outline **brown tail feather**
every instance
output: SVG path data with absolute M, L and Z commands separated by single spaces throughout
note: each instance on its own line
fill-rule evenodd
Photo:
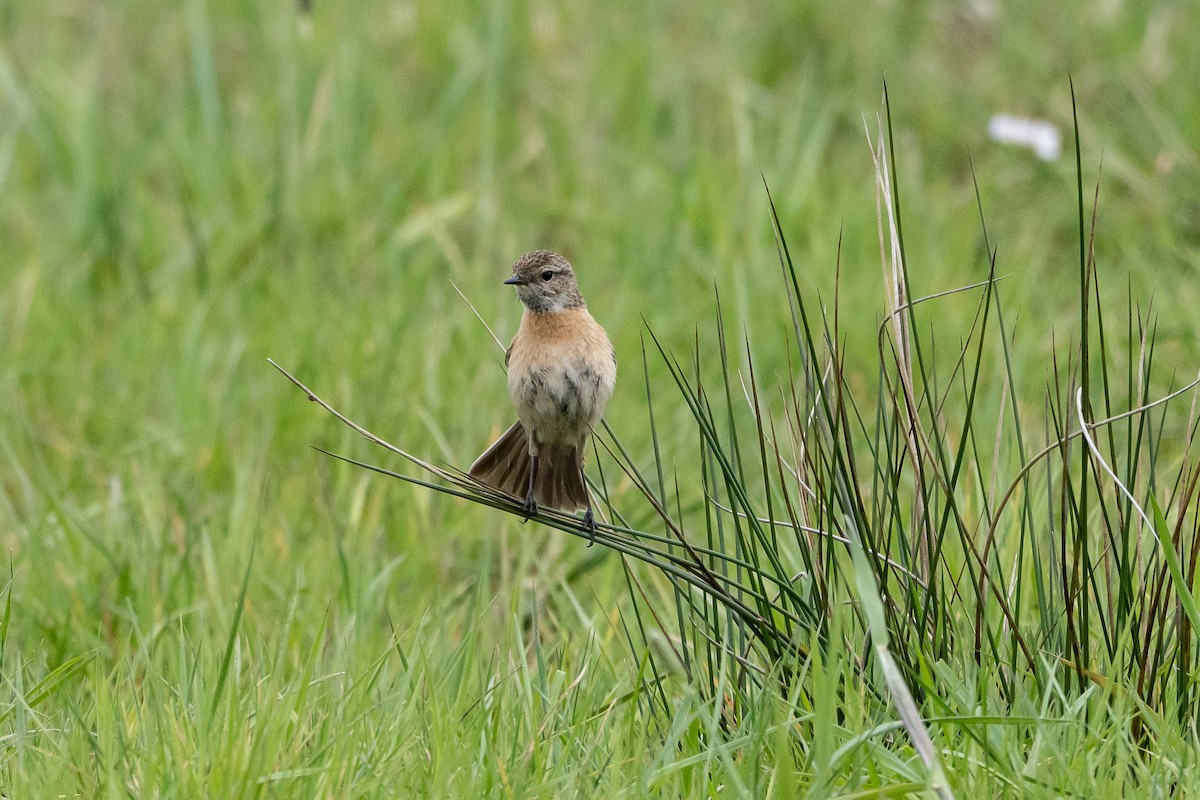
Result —
M 540 448 L 535 479 L 535 499 L 539 504 L 567 511 L 574 511 L 586 508 L 588 504 L 588 494 L 582 475 L 581 451 L 579 447 L 568 445 L 544 445 Z
M 579 510 L 588 507 L 588 493 L 581 474 L 582 455 L 580 447 L 567 445 L 544 445 L 540 447 L 534 490 L 534 499 L 538 504 L 567 511 Z M 530 468 L 528 444 L 524 428 L 519 421 L 512 426 L 473 463 L 468 475 L 483 483 L 520 499 L 527 495 Z
M 518 420 L 474 462 L 469 471 L 469 475 L 484 484 L 523 499 L 527 493 L 529 473 L 529 453 L 526 435 L 522 425 Z

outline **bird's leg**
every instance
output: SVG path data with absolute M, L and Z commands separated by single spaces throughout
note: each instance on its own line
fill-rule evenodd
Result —
M 586 478 L 582 476 L 582 468 L 581 471 L 581 476 L 584 480 L 585 493 L 587 498 L 586 510 L 583 519 L 583 525 L 589 529 L 589 537 L 588 548 L 595 544 L 597 528 L 592 506 L 590 493 L 587 489 L 586 484 Z
M 534 491 L 537 466 L 537 456 L 530 453 L 530 466 L 527 493 L 524 501 L 523 508 L 526 519 L 536 514 L 538 510 L 538 506 L 534 496 Z

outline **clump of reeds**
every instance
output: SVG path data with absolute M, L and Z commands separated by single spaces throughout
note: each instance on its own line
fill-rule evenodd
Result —
M 871 147 L 877 174 L 878 217 L 887 306 L 881 313 L 875 387 L 866 397 L 847 380 L 839 316 L 806 297 L 772 202 L 781 278 L 792 310 L 788 379 L 769 385 L 755 371 L 751 342 L 730 342 L 717 301 L 712 331 L 720 359 L 702 362 L 699 346 L 686 363 L 665 349 L 649 328 L 642 359 L 661 358 L 674 381 L 669 387 L 652 386 L 646 369 L 646 428 L 624 436 L 649 438 L 654 462 L 640 465 L 608 427 L 595 438 L 608 455 L 591 485 L 608 520 L 600 522 L 595 543 L 622 555 L 628 580 L 645 701 L 652 714 L 670 711 L 664 676 L 676 670 L 717 699 L 730 726 L 766 690 L 796 708 L 798 721 L 813 704 L 814 661 L 837 651 L 853 668 L 823 688 L 865 698 L 883 718 L 895 713 L 928 769 L 930 788 L 945 793 L 947 785 L 920 709 L 941 709 L 938 670 L 949 664 L 973 664 L 981 698 L 996 698 L 980 715 L 1001 717 L 1016 699 L 1067 679 L 1079 693 L 1096 684 L 1136 704 L 1134 738 L 1154 735 L 1164 718 L 1195 719 L 1198 712 L 1195 581 L 1200 545 L 1197 482 L 1200 472 L 1189 453 L 1195 418 L 1168 403 L 1195 388 L 1165 385 L 1154 369 L 1154 322 L 1131 306 L 1117 324 L 1103 315 L 1092 243 L 1096 217 L 1087 222 L 1076 134 L 1080 312 L 1072 353 L 1056 355 L 1045 397 L 1023 404 L 1016 395 L 1011 356 L 1016 334 L 1009 326 L 982 207 L 980 219 L 986 249 L 977 280 L 959 289 L 919 294 L 908 273 L 889 118 Z M 512 514 L 522 515 L 521 503 L 391 445 L 340 414 L 288 374 L 299 387 L 354 429 L 433 476 L 414 477 L 349 459 L 355 464 Z M 977 311 L 952 359 L 936 351 L 927 337 L 930 309 L 951 292 L 974 293 Z M 694 427 L 695 452 L 663 454 L 655 408 L 665 394 L 687 405 Z M 591 534 L 574 516 L 543 508 L 536 521 L 585 539 Z M 613 496 L 613 463 L 637 490 Z M 993 746 L 980 727 L 963 724 L 963 731 L 986 751 Z M 1039 421 L 1026 418 L 1030 407 L 1046 411 Z

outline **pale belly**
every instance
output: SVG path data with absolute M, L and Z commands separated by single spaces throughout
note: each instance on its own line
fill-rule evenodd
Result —
M 611 351 L 605 348 L 596 355 L 608 361 L 577 356 L 557 357 L 565 354 L 545 352 L 545 358 L 531 360 L 526 369 L 509 371 L 508 388 L 519 418 L 527 431 L 531 431 L 538 444 L 579 444 L 599 422 L 612 395 L 615 381 L 615 367 L 611 362 Z

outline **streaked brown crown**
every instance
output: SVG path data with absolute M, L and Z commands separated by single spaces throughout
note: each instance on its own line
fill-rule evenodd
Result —
M 536 250 L 522 256 L 513 266 L 513 277 L 509 281 L 515 285 L 519 297 L 528 310 L 538 312 L 552 312 L 584 307 L 585 303 L 579 291 L 575 274 L 569 262 L 560 255 L 546 250 Z

